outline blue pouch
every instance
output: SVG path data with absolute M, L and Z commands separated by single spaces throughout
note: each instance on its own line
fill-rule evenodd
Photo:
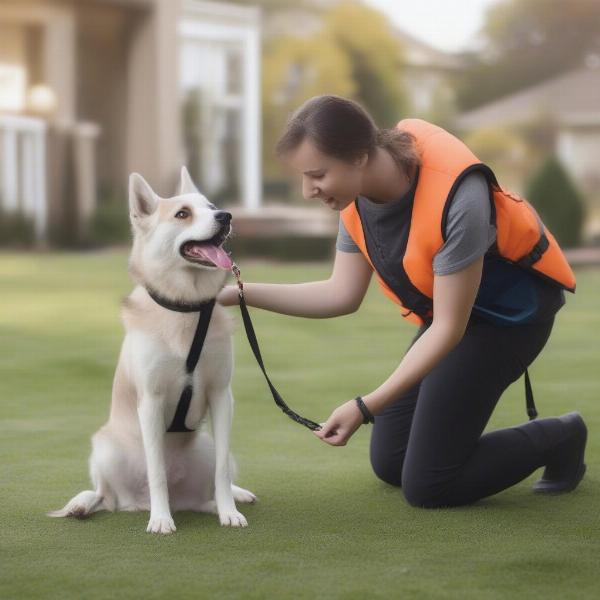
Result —
M 524 324 L 534 321 L 539 307 L 539 296 L 533 275 L 516 265 L 500 257 L 493 255 L 485 255 L 481 283 L 473 308 L 472 312 L 485 320 L 500 325 L 506 326 Z

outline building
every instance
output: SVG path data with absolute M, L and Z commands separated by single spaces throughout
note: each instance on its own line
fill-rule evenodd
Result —
M 163 197 L 173 194 L 181 164 L 187 164 L 203 191 L 226 202 L 240 201 L 250 211 L 258 209 L 261 195 L 260 142 L 260 14 L 257 8 L 224 3 L 193 0 L 3 0 L 0 6 L 0 207 L 7 212 L 21 211 L 35 219 L 37 237 L 42 242 L 52 221 L 62 220 L 65 211 L 75 210 L 83 235 L 100 193 L 124 196 L 129 172 L 140 171 Z M 75 205 L 65 205 L 65 197 L 73 195 Z
M 404 30 L 394 28 L 394 35 L 399 42 L 403 51 L 402 68 L 402 80 L 410 99 L 413 116 L 426 117 L 441 112 L 445 114 L 454 110 L 456 98 L 454 80 L 464 67 L 462 59 L 458 56 L 450 53 L 443 52 L 416 38 Z
M 553 143 L 556 154 L 584 191 L 592 197 L 598 196 L 600 189 L 600 66 L 590 66 L 574 70 L 505 97 L 463 114 L 457 120 L 456 125 L 465 132 L 488 127 L 510 127 L 515 129 L 540 122 L 550 124 L 555 132 Z

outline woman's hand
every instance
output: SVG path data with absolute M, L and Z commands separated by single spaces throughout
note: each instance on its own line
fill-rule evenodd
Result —
M 363 415 L 354 399 L 343 404 L 334 410 L 329 418 L 322 426 L 321 430 L 312 431 L 314 434 L 328 444 L 335 446 L 344 446 L 353 434 L 363 422 Z
M 237 305 L 239 302 L 238 288 L 237 285 L 227 285 L 220 291 L 216 298 L 218 303 L 224 306 L 230 306 Z

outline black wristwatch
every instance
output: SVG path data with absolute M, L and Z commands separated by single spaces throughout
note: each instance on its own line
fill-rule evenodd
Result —
M 361 396 L 356 396 L 355 400 L 360 410 L 363 415 L 363 424 L 374 423 L 374 416 L 373 416 L 364 402 Z

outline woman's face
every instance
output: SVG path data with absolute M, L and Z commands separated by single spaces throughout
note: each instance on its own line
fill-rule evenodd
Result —
M 309 138 L 305 138 L 300 145 L 286 154 L 284 160 L 290 168 L 302 176 L 302 192 L 305 200 L 319 200 L 333 210 L 340 211 L 353 202 L 361 190 L 364 167 L 367 162 L 367 155 L 353 162 L 343 161 L 320 152 Z

